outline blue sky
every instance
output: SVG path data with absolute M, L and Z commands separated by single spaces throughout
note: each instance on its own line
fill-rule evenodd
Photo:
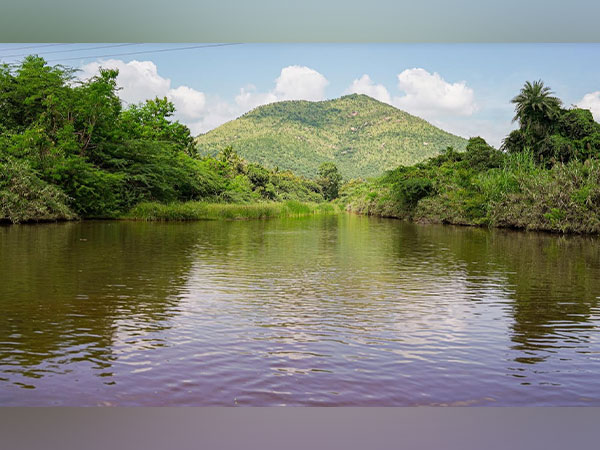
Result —
M 592 109 L 596 119 L 600 121 L 600 44 L 283 44 L 247 44 L 198 48 L 186 48 L 200 45 L 182 43 L 125 45 L 97 44 L 0 44 L 0 59 L 5 62 L 16 62 L 26 53 L 38 53 L 53 64 L 63 64 L 82 69 L 81 77 L 92 76 L 101 65 L 120 68 L 121 95 L 126 102 L 133 103 L 158 95 L 169 97 L 178 108 L 177 118 L 188 125 L 194 133 L 204 132 L 263 103 L 289 99 L 317 100 L 334 98 L 352 92 L 365 93 L 421 117 L 449 131 L 466 137 L 480 135 L 496 146 L 515 125 L 511 123 L 513 108 L 510 102 L 526 80 L 542 79 L 567 106 L 575 104 Z M 151 51 L 182 48 L 186 50 Z M 122 53 L 149 52 L 127 55 Z

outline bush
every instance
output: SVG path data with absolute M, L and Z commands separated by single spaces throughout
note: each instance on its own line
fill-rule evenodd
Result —
M 85 217 L 114 217 L 121 211 L 122 203 L 121 195 L 123 188 L 124 176 L 108 172 L 98 169 L 80 157 L 74 156 L 63 159 L 50 170 L 49 175 L 54 182 L 71 198 L 69 204 L 78 215 Z
M 265 187 L 269 183 L 270 177 L 269 172 L 263 167 L 259 165 L 255 164 L 248 164 L 246 170 L 246 174 L 250 181 L 254 187 Z
M 9 159 L 5 163 L 0 162 L 0 220 L 7 220 L 16 223 L 33 220 L 39 221 L 54 220 L 63 220 L 76 218 L 75 214 L 67 205 L 69 198 L 57 188 L 40 179 L 26 162 Z
M 480 137 L 470 138 L 466 148 L 466 152 L 461 154 L 462 159 L 467 167 L 476 171 L 482 171 L 493 168 L 498 168 L 503 166 L 504 158 L 504 154 L 500 151 L 488 145 L 485 140 Z
M 413 178 L 409 178 L 401 181 L 397 184 L 397 196 L 402 203 L 410 208 L 414 207 L 421 199 L 430 195 L 433 191 L 433 184 L 430 179 L 421 177 L 417 177 Z

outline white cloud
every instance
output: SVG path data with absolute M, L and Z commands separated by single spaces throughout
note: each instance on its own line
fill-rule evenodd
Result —
M 110 59 L 89 63 L 81 68 L 82 73 L 80 77 L 86 79 L 98 74 L 100 68 L 118 69 L 119 73 L 116 84 L 121 88 L 119 95 L 126 103 L 139 103 L 149 98 L 162 97 L 166 96 L 170 88 L 171 82 L 169 79 L 161 77 L 158 73 L 156 65 L 151 61 L 133 61 L 126 63 L 121 60 Z
M 276 84 L 273 94 L 280 100 L 303 100 L 317 101 L 325 99 L 325 89 L 329 82 L 322 74 L 310 68 L 303 66 L 294 65 L 283 68 L 280 75 L 276 80 Z
M 250 110 L 258 106 L 278 101 L 277 96 L 272 92 L 262 93 L 256 92 L 256 87 L 253 85 L 249 85 L 246 87 L 240 89 L 240 94 L 235 97 L 235 102 L 237 106 L 246 111 Z
M 245 112 L 238 105 L 223 101 L 217 97 L 209 97 L 207 100 L 207 105 L 204 115 L 198 120 L 184 122 L 190 129 L 193 135 L 204 133 L 221 125 L 226 122 L 231 120 L 239 116 Z
M 473 90 L 464 81 L 453 83 L 446 82 L 437 72 L 432 74 L 421 68 L 406 69 L 397 76 L 399 89 L 405 95 L 392 97 L 384 85 L 375 83 L 368 74 L 364 74 L 360 79 L 355 79 L 345 92 L 365 94 L 383 102 L 388 103 L 410 113 L 424 118 L 428 120 L 453 116 L 470 116 L 478 110 Z
M 364 94 L 385 103 L 391 104 L 391 97 L 386 87 L 381 84 L 376 84 L 373 82 L 368 74 L 364 74 L 360 79 L 355 79 L 351 85 L 345 92 L 348 93 Z
M 180 86 L 174 89 L 170 89 L 167 94 L 168 99 L 175 105 L 177 113 L 184 119 L 194 120 L 200 117 L 204 114 L 206 103 L 206 95 L 202 92 L 196 90 L 186 86 Z
M 87 79 L 98 74 L 100 68 L 118 69 L 117 85 L 120 89 L 119 94 L 120 98 L 130 105 L 142 102 L 148 99 L 167 97 L 174 104 L 176 109 L 175 118 L 185 123 L 200 119 L 205 115 L 206 97 L 204 93 L 184 85 L 172 88 L 170 79 L 165 78 L 158 74 L 157 66 L 151 61 L 131 61 L 127 63 L 121 60 L 110 59 L 89 63 L 81 68 L 80 78 Z
M 583 108 L 591 110 L 593 116 L 596 121 L 600 122 L 600 91 L 589 93 L 584 95 L 584 96 L 577 104 L 578 108 Z
M 498 146 L 507 127 L 506 120 L 501 123 L 496 120 L 476 119 L 472 116 L 478 109 L 475 99 L 474 91 L 463 82 L 450 83 L 446 81 L 437 73 L 432 74 L 421 68 L 406 69 L 397 76 L 399 89 L 405 95 L 392 97 L 384 85 L 375 83 L 368 74 L 364 74 L 360 79 L 355 79 L 345 92 L 352 93 L 365 94 L 378 100 L 392 105 L 429 121 L 434 125 L 454 134 L 465 137 L 470 137 L 480 135 L 494 145 Z
M 398 88 L 406 95 L 393 98 L 393 104 L 399 108 L 428 119 L 449 114 L 456 114 L 466 116 L 472 115 L 477 109 L 473 90 L 467 86 L 464 81 L 453 83 L 446 82 L 437 72 L 432 74 L 421 68 L 406 69 L 398 75 Z

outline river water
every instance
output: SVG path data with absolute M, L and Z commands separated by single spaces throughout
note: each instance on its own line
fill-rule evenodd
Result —
M 154 223 L 106 221 L 0 227 L 0 405 L 367 405 L 371 406 L 450 405 L 600 405 L 600 242 L 597 238 L 405 223 L 400 221 L 345 215 L 253 221 Z

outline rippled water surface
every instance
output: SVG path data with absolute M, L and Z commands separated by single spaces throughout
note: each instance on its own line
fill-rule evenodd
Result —
M 177 223 L 91 222 L 0 227 L 0 405 L 600 405 L 600 243 L 596 238 L 410 224 L 397 221 L 344 215 L 263 221 Z

